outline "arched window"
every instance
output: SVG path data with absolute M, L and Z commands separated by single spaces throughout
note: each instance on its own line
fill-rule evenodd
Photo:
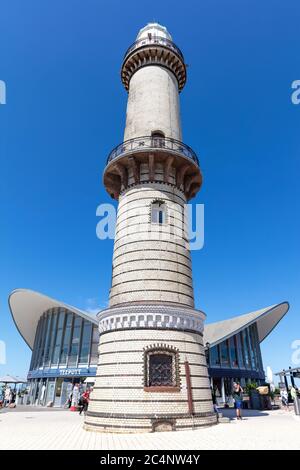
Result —
M 160 390 L 165 387 L 173 389 L 179 387 L 178 370 L 178 362 L 177 351 L 172 349 L 160 347 L 151 349 L 145 353 L 145 388 L 156 389 Z
M 160 147 L 160 148 L 165 146 L 165 135 L 162 131 L 156 130 L 157 131 L 152 131 L 151 134 L 152 146 L 155 147 Z
M 151 206 L 151 222 L 153 223 L 162 224 L 166 223 L 166 206 L 164 202 L 160 201 L 154 201 Z
M 152 131 L 151 134 L 152 138 L 164 138 L 165 136 L 165 135 L 162 131 L 156 130 L 157 131 Z

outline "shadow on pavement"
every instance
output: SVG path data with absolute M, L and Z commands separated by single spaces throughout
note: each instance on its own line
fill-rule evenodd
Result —
M 272 412 L 272 410 L 251 410 L 243 409 L 242 412 L 242 416 L 245 421 L 249 419 L 249 418 L 256 417 L 269 416 Z M 224 417 L 230 418 L 228 419 L 232 420 L 236 419 L 236 412 L 234 408 L 219 408 L 220 414 L 221 412 Z
M 46 407 L 27 405 L 18 405 L 14 408 L 8 408 L 8 407 L 0 409 L 0 414 L 2 413 L 6 413 L 27 412 L 43 412 L 47 411 L 51 412 L 52 411 L 65 411 L 65 412 L 69 411 L 68 409 L 64 408 L 57 407 L 57 408 L 50 407 Z

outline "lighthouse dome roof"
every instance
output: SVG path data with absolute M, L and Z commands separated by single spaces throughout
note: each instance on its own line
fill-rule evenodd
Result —
M 146 26 L 141 29 L 140 30 L 137 36 L 137 40 L 145 38 L 147 38 L 150 33 L 152 36 L 156 36 L 163 37 L 167 39 L 172 41 L 172 37 L 165 26 L 163 26 L 156 22 L 151 22 L 153 23 L 148 23 Z

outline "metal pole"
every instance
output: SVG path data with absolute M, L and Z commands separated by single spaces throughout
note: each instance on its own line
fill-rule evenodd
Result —
M 225 390 L 224 381 L 224 377 L 221 377 L 221 388 L 222 400 L 224 403 L 225 405 L 226 401 Z
M 187 386 L 188 407 L 189 412 L 192 416 L 194 414 L 194 410 L 192 393 L 191 382 L 190 371 L 190 367 L 188 361 L 185 361 L 184 365 L 185 365 L 186 382 Z
M 284 372 L 284 380 L 286 388 L 287 392 L 289 388 L 289 387 L 287 378 L 285 369 Z
M 295 386 L 294 377 L 293 376 L 293 372 L 290 371 L 290 375 L 291 383 L 294 388 Z M 289 368 L 291 371 L 291 366 L 289 366 Z

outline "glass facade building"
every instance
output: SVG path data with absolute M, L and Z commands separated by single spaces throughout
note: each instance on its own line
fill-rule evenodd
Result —
M 99 337 L 97 320 L 92 321 L 77 314 L 66 308 L 57 307 L 46 310 L 39 319 L 37 325 L 29 373 L 28 377 L 30 384 L 29 403 L 43 405 L 52 402 L 54 406 L 65 406 L 74 383 L 82 384 L 95 376 L 98 359 L 98 349 Z M 257 328 L 258 324 L 254 323 L 230 337 L 207 349 L 207 359 L 212 387 L 217 398 L 222 402 L 226 402 L 231 394 L 233 381 L 239 381 L 243 387 L 248 382 L 264 382 L 264 374 Z
M 209 367 L 209 373 L 211 380 L 211 384 L 216 396 L 221 401 L 226 402 L 232 393 L 232 386 L 234 381 L 240 382 L 243 388 L 248 382 L 262 383 L 265 379 L 256 322 L 247 327 L 216 345 L 207 348 L 207 360 Z
M 44 406 L 50 403 L 57 408 L 65 405 L 75 383 L 81 384 L 80 388 L 94 383 L 98 360 L 98 347 L 99 341 L 98 318 L 88 313 L 36 292 L 25 289 L 17 289 L 9 296 L 9 304 L 13 319 L 20 334 L 32 352 L 30 367 L 28 372 L 29 392 L 24 403 Z M 239 381 L 243 387 L 249 382 L 263 383 L 265 379 L 260 348 L 260 344 L 288 311 L 289 305 L 286 301 L 260 310 L 226 320 L 205 325 L 203 342 L 206 347 L 208 370 L 212 387 L 220 405 L 230 399 L 233 381 Z M 171 376 L 168 359 L 166 357 L 163 371 L 166 381 L 176 381 L 176 374 Z M 153 364 L 149 360 L 149 382 L 155 381 L 156 366 L 153 358 Z
M 30 384 L 29 403 L 44 405 L 52 401 L 55 406 L 64 406 L 74 383 L 86 383 L 95 376 L 98 357 L 98 348 L 99 338 L 98 327 L 95 321 L 88 320 L 66 308 L 57 307 L 46 310 L 38 321 L 28 377 Z

